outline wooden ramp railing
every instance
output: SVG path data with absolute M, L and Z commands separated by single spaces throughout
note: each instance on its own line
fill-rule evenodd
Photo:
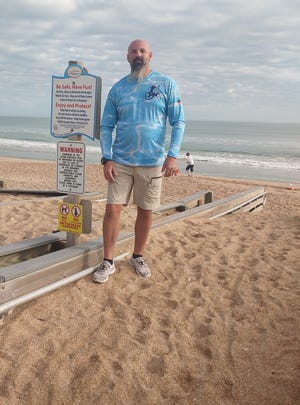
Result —
M 207 190 L 202 190 L 193 194 L 174 202 L 163 205 L 158 208 L 159 209 L 154 210 L 154 214 L 158 214 L 167 215 L 185 211 L 188 209 L 196 207 L 202 204 L 206 204 L 212 202 L 212 192 Z
M 101 238 L 74 246 L 73 246 L 22 262 L 11 265 L 0 269 L 0 316 L 7 311 L 7 302 L 15 299 L 50 284 L 71 276 L 84 270 L 95 266 L 101 261 L 103 252 L 103 241 Z M 152 229 L 158 228 L 166 224 L 193 216 L 208 218 L 212 219 L 241 209 L 250 211 L 257 208 L 261 208 L 265 202 L 266 194 L 263 187 L 256 187 L 222 199 L 192 208 L 170 215 L 161 217 L 153 223 Z M 134 237 L 134 232 L 119 235 L 116 246 L 119 254 L 124 247 L 124 243 L 128 241 Z M 50 238 L 56 238 L 61 241 L 62 233 L 52 234 Z M 10 249 L 11 253 L 16 247 L 16 246 Z M 42 240 L 34 242 L 37 244 Z

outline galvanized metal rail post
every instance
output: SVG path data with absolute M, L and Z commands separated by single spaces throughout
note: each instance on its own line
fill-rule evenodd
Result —
M 66 241 L 67 247 L 73 246 L 79 244 L 80 235 L 75 233 L 67 232 L 66 235 Z M 80 203 L 80 199 L 79 195 L 75 194 L 69 194 L 68 197 L 72 203 L 73 204 L 78 204 Z M 82 136 L 80 135 L 76 135 L 72 136 L 70 136 L 67 138 L 74 141 L 81 142 L 82 140 Z M 75 63 L 79 64 L 83 68 L 85 67 L 84 66 L 83 62 L 79 62 L 69 61 L 69 66 Z

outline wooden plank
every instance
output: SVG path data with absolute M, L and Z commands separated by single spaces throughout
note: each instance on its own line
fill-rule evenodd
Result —
M 2 188 L 4 189 L 0 189 L 0 194 L 3 193 L 16 195 L 21 194 L 37 195 L 52 196 L 65 196 L 68 194 L 56 191 L 48 190 L 30 190 L 10 189 L 6 189 Z
M 212 201 L 212 192 L 207 190 L 202 190 L 193 194 L 174 202 L 163 205 L 157 209 L 153 211 L 156 214 L 161 214 L 168 215 L 177 211 L 180 212 L 185 211 L 186 209 L 195 207 L 201 204 L 202 199 L 204 204 L 208 203 Z
M 27 261 L 40 256 L 48 254 L 52 251 L 54 250 L 58 250 L 56 242 L 55 244 L 45 244 L 41 246 L 32 248 L 28 250 L 24 250 L 16 253 L 4 256 L 1 257 L 0 264 L 0 281 L 3 281 L 3 276 L 1 273 L 1 268 L 6 268 L 10 266 L 14 265 L 18 263 Z M 65 248 L 65 244 L 63 245 L 61 241 L 61 244 L 60 249 Z
M 241 211 L 246 212 L 252 212 L 250 211 L 261 209 L 265 205 L 266 197 L 266 192 L 265 194 L 256 199 L 248 204 L 243 206 L 241 209 Z
M 47 234 L 40 237 L 24 240 L 14 243 L 7 245 L 0 246 L 0 257 L 20 252 L 45 245 L 46 244 L 50 244 L 61 241 L 66 239 L 66 232 L 56 232 L 51 234 Z
M 212 192 L 208 191 L 204 192 L 206 193 L 196 195 L 198 194 L 197 193 L 195 194 L 193 199 L 188 197 L 182 200 L 186 209 L 193 208 L 198 206 L 201 205 L 201 200 L 203 200 L 203 203 L 206 204 L 212 202 Z M 193 197 L 193 196 L 191 196 L 189 197 Z M 202 199 L 200 198 L 201 196 L 202 198 Z
M 56 259 L 59 255 L 52 256 L 52 253 L 40 258 L 30 260 L 32 265 L 31 272 L 25 273 L 21 276 L 8 280 L 0 285 L 4 288 L 0 292 L 0 304 L 35 290 L 56 281 L 78 272 L 86 268 L 94 266 L 101 261 L 102 248 L 98 245 L 92 246 L 91 243 L 89 248 L 84 251 L 83 246 L 79 245 L 64 249 L 63 253 L 65 253 L 59 257 L 63 261 L 58 262 Z M 70 255 L 70 249 L 78 248 L 80 247 L 76 255 Z
M 30 239 L 7 245 L 1 246 L 0 249 L 0 282 L 4 281 L 5 277 L 2 270 L 18 263 L 27 261 L 36 257 L 39 257 L 43 255 L 48 254 L 54 249 L 57 250 L 66 247 L 64 246 L 59 246 L 66 238 L 66 232 L 58 232 L 51 234 L 45 235 L 41 237 Z
M 101 202 L 106 201 L 106 198 L 103 198 L 103 193 L 101 192 L 95 191 L 97 192 L 91 192 L 80 195 L 81 199 L 89 200 L 94 201 L 99 201 Z M 66 196 L 66 200 L 67 202 L 67 198 Z
M 74 257 L 78 255 L 82 255 L 89 251 L 89 247 L 85 244 L 80 245 L 67 248 L 63 249 L 60 251 L 53 252 L 46 255 L 23 262 L 1 269 L 0 268 L 0 273 L 2 277 L 4 277 L 5 281 L 23 276 L 30 273 L 34 273 L 38 271 L 45 266 L 55 266 L 55 265 L 69 260 Z M 93 248 L 93 244 L 91 244 L 91 249 Z
M 155 227 L 175 221 L 196 215 L 200 217 L 207 217 L 205 218 L 213 217 L 220 214 L 222 215 L 226 212 L 231 212 L 236 208 L 244 205 L 252 199 L 258 198 L 260 195 L 264 194 L 264 187 L 256 187 L 234 195 L 223 198 L 210 203 L 181 212 L 165 218 L 160 219 L 159 223 L 153 224 L 153 227 Z
M 2 281 L 0 284 L 0 303 L 1 303 L 27 293 L 43 286 L 89 267 L 94 266 L 101 261 L 103 250 L 103 244 L 102 239 L 93 241 L 63 249 L 31 260 L 1 269 Z M 248 204 L 253 200 L 258 199 L 261 195 L 265 195 L 263 187 L 257 187 L 232 196 L 226 197 L 220 200 L 163 218 L 152 225 L 152 229 L 195 215 L 202 217 L 212 217 L 216 215 L 224 215 L 224 212 L 232 212 L 238 207 Z M 134 232 L 125 234 L 121 234 L 118 239 L 116 247 L 121 249 L 123 243 L 128 241 L 134 237 Z
M 223 212 L 226 212 L 240 206 L 240 204 L 244 204 L 252 198 L 258 198 L 259 195 L 264 194 L 264 190 L 263 187 L 259 187 L 242 192 L 233 196 L 226 197 L 220 200 L 215 201 L 202 206 L 196 207 L 186 211 L 177 213 L 165 219 L 163 218 L 152 224 L 152 228 L 155 228 L 164 224 L 172 222 L 176 220 L 190 216 L 197 215 L 204 217 L 213 216 Z M 61 241 L 65 236 L 65 232 L 52 234 L 43 236 L 34 240 L 22 241 L 11 245 L 5 246 L 0 249 L 0 252 L 7 254 L 27 249 L 30 247 L 40 246 L 44 243 L 50 243 L 56 241 Z M 30 271 L 35 271 L 32 262 L 28 261 L 15 266 L 11 271 L 7 268 L 1 269 L 0 273 L 5 280 L 9 276 L 7 275 L 15 273 L 14 278 Z M 56 254 L 60 256 L 60 252 L 53 252 L 52 255 Z M 125 237 L 120 235 L 118 241 Z M 62 261 L 62 258 L 57 259 Z
M 9 206 L 22 205 L 30 203 L 39 204 L 39 203 L 51 200 L 58 200 L 56 201 L 62 200 L 64 196 L 56 196 L 52 197 L 40 198 L 39 197 L 32 199 L 12 200 L 0 202 L 0 207 L 5 206 Z
M 252 198 L 246 201 L 242 201 L 242 202 L 227 209 L 219 213 L 209 217 L 211 218 L 209 219 L 215 219 L 225 215 L 233 213 L 237 211 L 242 211 L 247 212 L 251 211 L 252 201 L 254 201 L 254 205 L 255 204 L 252 208 L 254 210 L 258 203 L 257 201 L 260 199 L 256 197 L 252 197 Z M 262 198 L 264 197 L 262 193 Z
M 54 196 L 43 198 L 39 198 L 39 197 L 31 199 L 15 200 L 0 202 L 0 207 L 3 206 L 8 206 L 21 205 L 31 203 L 38 203 L 47 201 L 52 200 L 61 200 L 65 198 L 67 199 L 67 195 L 65 194 L 61 194 L 63 195 Z M 103 195 L 103 193 L 95 192 L 89 192 L 91 193 L 86 193 L 81 196 L 85 199 L 97 201 L 106 201 L 106 199 L 104 199 L 100 200 L 100 199 Z
M 168 215 L 177 211 L 184 211 L 185 209 L 185 208 L 182 202 L 176 201 L 178 202 L 175 202 L 163 205 L 153 211 L 154 214 L 161 214 Z
M 34 290 L 26 294 L 21 295 L 13 299 L 8 300 L 1 304 L 0 305 L 0 324 L 1 326 L 4 316 L 12 313 L 13 309 L 17 306 L 21 305 L 49 293 L 78 280 L 94 272 L 94 271 L 97 266 L 92 266 L 64 278 L 48 284 Z M 114 261 L 117 262 L 121 260 L 125 257 L 129 255 L 128 251 L 121 254 L 122 255 L 115 256 Z
M 208 190 L 202 190 L 193 194 L 180 199 L 180 202 L 187 204 L 191 202 L 199 202 L 199 198 L 202 197 L 204 197 L 205 204 L 206 203 L 212 202 L 212 192 Z
M 103 250 L 103 242 L 101 238 L 97 240 L 74 246 L 33 259 L 23 263 L 19 263 L 6 269 L 4 282 L 0 283 L 0 304 L 35 290 L 56 281 L 90 267 L 95 266 L 102 260 Z M 122 245 L 129 240 L 133 238 L 134 232 L 126 234 L 120 236 L 116 244 L 116 251 L 122 249 Z

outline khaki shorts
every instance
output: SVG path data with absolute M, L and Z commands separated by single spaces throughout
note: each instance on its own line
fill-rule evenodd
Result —
M 109 183 L 107 193 L 107 204 L 120 204 L 127 205 L 130 199 L 133 190 L 133 203 L 139 207 L 146 210 L 154 210 L 160 206 L 160 202 L 162 177 L 161 167 L 151 167 L 131 166 L 127 166 L 114 163 L 118 174 L 114 183 Z

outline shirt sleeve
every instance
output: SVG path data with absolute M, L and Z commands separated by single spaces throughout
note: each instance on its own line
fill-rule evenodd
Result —
M 177 158 L 179 153 L 182 142 L 184 132 L 185 128 L 185 121 L 184 112 L 180 95 L 175 82 L 171 80 L 169 95 L 168 106 L 168 116 L 169 122 L 171 126 L 171 136 L 169 148 L 167 155 L 172 157 Z
M 103 113 L 102 120 L 100 128 L 100 144 L 103 158 L 112 159 L 112 134 L 114 129 L 117 122 L 117 111 L 115 106 L 113 94 L 112 89 L 108 95 L 105 105 Z

